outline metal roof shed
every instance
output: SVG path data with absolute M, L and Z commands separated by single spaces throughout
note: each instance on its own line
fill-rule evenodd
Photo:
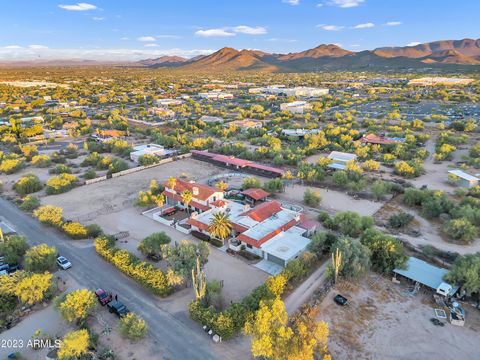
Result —
M 448 270 L 431 265 L 424 261 L 414 257 L 409 257 L 407 264 L 406 269 L 395 268 L 392 272 L 419 283 L 432 289 L 442 295 L 448 295 L 453 296 L 458 289 L 458 286 L 453 286 L 443 281 L 444 274 L 448 273 Z

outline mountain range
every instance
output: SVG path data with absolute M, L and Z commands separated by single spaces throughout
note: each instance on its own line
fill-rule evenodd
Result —
M 357 52 L 350 51 L 333 44 L 323 44 L 311 49 L 299 52 L 284 54 L 272 54 L 257 50 L 241 50 L 225 47 L 209 55 L 205 55 L 190 59 L 168 56 L 140 61 L 140 65 L 156 68 L 174 67 L 183 70 L 230 71 L 254 70 L 288 72 L 296 71 L 339 70 L 346 69 L 357 70 L 364 69 L 385 68 L 400 69 L 398 68 L 444 67 L 455 65 L 480 65 L 480 39 L 465 39 L 461 40 L 452 40 L 438 41 L 403 47 L 387 47 Z

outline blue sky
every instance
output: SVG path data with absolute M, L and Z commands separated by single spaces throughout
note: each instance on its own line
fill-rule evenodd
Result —
M 79 0 L 2 0 L 0 15 L 0 60 L 43 58 L 77 58 L 123 60 L 175 54 L 187 57 L 211 52 L 224 46 L 262 50 L 281 53 L 308 49 L 323 43 L 333 43 L 354 51 L 393 45 L 401 46 L 414 43 L 445 39 L 478 38 L 480 34 L 478 19 L 480 0 L 243 0 Z

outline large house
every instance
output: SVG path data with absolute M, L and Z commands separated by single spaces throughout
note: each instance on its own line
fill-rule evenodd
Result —
M 232 121 L 228 123 L 224 126 L 229 127 L 232 125 L 236 126 L 239 130 L 246 131 L 252 129 L 259 129 L 263 127 L 263 122 L 259 120 L 253 119 L 246 119 L 242 120 L 238 120 Z
M 211 204 L 224 198 L 224 192 L 216 188 L 190 181 L 183 180 L 177 178 L 173 187 L 171 187 L 168 181 L 164 183 L 165 189 L 163 193 L 166 204 L 177 206 L 184 208 L 188 208 L 200 213 L 211 209 Z M 192 194 L 192 200 L 187 205 L 184 201 L 182 194 L 186 191 Z
M 335 170 L 345 170 L 348 162 L 357 160 L 357 156 L 354 154 L 342 152 L 334 151 L 333 151 L 329 154 L 328 158 L 331 160 L 331 163 L 327 166 Z
M 252 208 L 250 206 L 227 200 L 216 201 L 211 203 L 212 208 L 200 214 L 193 214 L 187 222 L 194 230 L 211 236 L 209 230 L 214 214 L 218 212 L 224 212 L 228 215 L 232 229 L 230 247 L 235 250 L 245 249 L 245 250 L 281 266 L 285 266 L 290 260 L 294 259 L 304 252 L 310 240 L 303 235 L 307 232 L 304 228 L 298 226 L 304 219 L 304 215 L 299 212 L 285 208 L 277 201 L 264 202 Z
M 275 85 L 271 86 L 257 88 L 253 88 L 249 89 L 249 93 L 253 94 L 264 93 L 269 94 L 290 96 L 307 97 L 317 97 L 326 95 L 329 93 L 329 89 L 322 88 L 304 87 L 299 87 L 287 88 L 283 86 Z

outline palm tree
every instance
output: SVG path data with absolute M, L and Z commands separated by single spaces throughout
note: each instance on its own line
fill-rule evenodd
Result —
M 211 220 L 210 225 L 208 229 L 209 233 L 214 237 L 221 239 L 225 246 L 225 239 L 228 238 L 231 233 L 232 227 L 231 223 L 229 219 L 229 215 L 225 212 L 220 211 L 214 214 Z M 229 247 L 229 242 L 228 245 Z
M 167 187 L 173 190 L 174 190 L 176 183 L 177 179 L 174 177 L 169 177 L 167 181 Z
M 187 212 L 189 212 L 189 205 L 193 198 L 193 196 L 191 192 L 187 190 L 186 190 L 181 193 L 181 195 L 182 201 L 186 207 L 187 208 Z

